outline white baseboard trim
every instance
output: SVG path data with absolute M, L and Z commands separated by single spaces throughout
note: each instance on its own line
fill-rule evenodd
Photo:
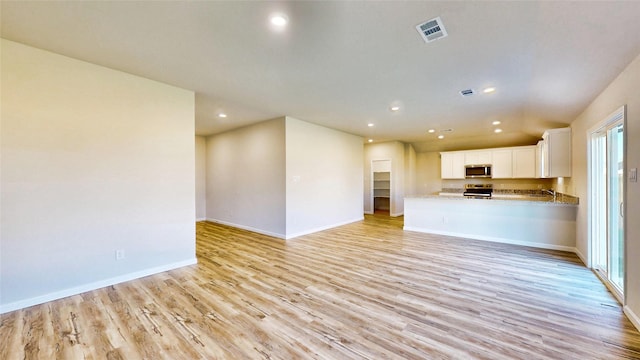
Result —
M 52 301 L 105 287 L 167 271 L 186 266 L 197 264 L 197 258 L 191 259 L 169 264 L 142 270 L 127 274 L 86 284 L 67 289 L 22 300 L 6 304 L 0 305 L 0 314 L 1 314 Z
M 397 217 L 402 216 L 405 214 L 402 212 L 398 212 L 400 213 L 390 213 L 391 218 L 392 217 Z
M 575 253 L 580 259 L 586 267 L 590 267 L 588 266 L 590 265 L 586 258 L 578 249 L 579 248 L 575 248 Z
M 196 218 L 196 222 L 206 221 L 208 219 L 204 218 Z
M 639 329 L 640 331 L 640 318 L 626 305 L 622 307 L 625 314 L 638 331 Z
M 513 239 L 494 237 L 462 233 L 443 231 L 429 229 L 417 227 L 404 226 L 403 230 L 420 232 L 441 235 L 458 237 L 486 241 L 511 244 L 525 246 L 548 249 L 564 251 L 576 253 L 577 249 L 574 247 L 534 242 L 522 241 Z
M 286 237 L 285 235 L 264 230 L 243 225 L 233 223 L 221 220 L 209 218 L 205 220 L 208 221 L 237 228 L 269 236 L 274 237 L 281 239 L 285 239 Z
M 321 231 L 329 229 L 348 224 L 364 220 L 364 216 L 354 219 L 329 225 L 307 230 L 289 235 L 285 236 L 287 240 L 301 236 Z
M 375 213 L 371 211 L 370 211 L 364 211 L 364 215 L 365 214 L 371 215 Z
M 307 230 L 289 235 L 285 235 L 262 230 L 248 226 L 242 225 L 237 224 L 229 222 L 210 218 L 206 220 L 212 222 L 245 230 L 254 232 L 265 235 L 270 236 L 281 239 L 288 240 L 297 237 L 321 231 L 340 226 L 364 220 L 364 215 L 355 219 L 316 228 Z

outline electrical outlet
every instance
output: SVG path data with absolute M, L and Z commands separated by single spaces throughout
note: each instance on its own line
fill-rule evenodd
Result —
M 637 168 L 631 168 L 629 172 L 629 181 L 632 182 L 637 182 Z
M 124 249 L 118 249 L 120 250 L 116 250 L 115 254 L 116 260 L 123 260 L 125 257 L 125 253 Z

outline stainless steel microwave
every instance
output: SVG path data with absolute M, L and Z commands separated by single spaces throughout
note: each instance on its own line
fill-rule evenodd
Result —
M 491 165 L 483 164 L 485 165 L 465 165 L 465 178 L 491 178 L 492 176 Z

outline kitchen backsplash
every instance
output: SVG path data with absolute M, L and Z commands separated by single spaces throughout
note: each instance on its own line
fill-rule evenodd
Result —
M 548 195 L 548 193 L 541 189 L 494 189 L 493 194 L 496 195 Z M 571 204 L 578 204 L 579 200 L 578 197 L 558 192 L 556 194 L 558 201 Z M 462 194 L 465 190 L 462 188 L 445 188 L 443 187 L 440 193 L 453 194 Z
M 459 180 L 442 180 L 442 189 L 463 189 L 466 184 L 493 184 L 494 190 L 529 190 L 554 189 L 554 179 L 463 179 Z

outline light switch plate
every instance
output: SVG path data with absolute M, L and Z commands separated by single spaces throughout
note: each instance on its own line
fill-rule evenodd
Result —
M 629 172 L 629 181 L 632 182 L 637 182 L 637 168 L 631 168 Z

